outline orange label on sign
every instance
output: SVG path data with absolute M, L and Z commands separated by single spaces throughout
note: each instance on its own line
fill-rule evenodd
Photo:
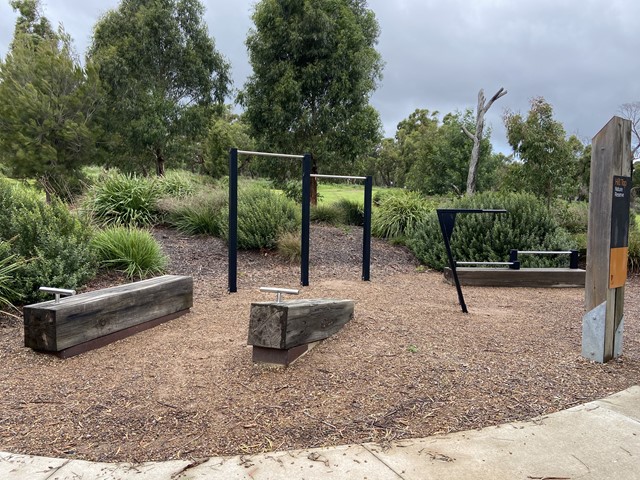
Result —
M 609 277 L 609 288 L 616 288 L 623 287 L 625 284 L 627 276 L 628 252 L 628 247 L 610 248 Z

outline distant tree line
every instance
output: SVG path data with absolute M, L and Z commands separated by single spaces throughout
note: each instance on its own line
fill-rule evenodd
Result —
M 217 49 L 203 21 L 204 8 L 200 0 L 125 0 L 97 20 L 86 58 L 80 63 L 69 35 L 60 27 L 55 31 L 43 13 L 40 0 L 10 0 L 18 16 L 9 52 L 0 62 L 0 173 L 17 178 L 37 179 L 50 194 L 70 198 L 80 190 L 82 165 L 98 165 L 133 172 L 163 175 L 166 167 L 183 168 L 218 177 L 227 175 L 227 158 L 230 147 L 292 153 L 312 152 L 316 173 L 373 175 L 376 184 L 403 187 L 429 195 L 460 195 L 477 190 L 529 191 L 547 200 L 587 198 L 590 148 L 574 136 L 568 136 L 561 123 L 554 119 L 552 106 L 543 98 L 533 98 L 528 113 L 505 112 L 503 118 L 513 155 L 493 152 L 490 132 L 472 109 L 443 113 L 418 108 L 398 124 L 394 138 L 383 138 L 380 116 L 369 100 L 382 78 L 383 62 L 376 48 L 380 27 L 366 0 L 262 0 L 256 3 L 246 42 L 253 73 L 232 99 L 231 65 Z M 248 157 L 239 165 L 243 174 L 269 177 L 280 183 L 300 176 L 300 167 L 295 163 Z M 478 159 L 477 178 L 469 182 L 469 167 L 472 154 Z M 634 118 L 637 136 L 638 103 L 625 105 L 627 115 Z M 242 113 L 234 113 L 233 103 L 240 105 Z

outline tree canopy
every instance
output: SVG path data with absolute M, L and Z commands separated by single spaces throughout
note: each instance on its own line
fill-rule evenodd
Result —
M 564 128 L 561 123 L 553 118 L 553 108 L 543 97 L 537 97 L 532 99 L 530 103 L 531 107 L 526 117 L 518 113 L 507 112 L 504 117 L 504 121 L 507 131 L 508 142 L 522 162 L 522 168 L 521 189 L 530 191 L 546 199 L 548 206 L 552 199 L 561 194 L 565 196 L 572 196 L 577 191 L 575 177 L 580 167 L 580 159 L 583 155 L 584 145 L 574 136 L 567 138 Z
M 88 53 L 88 61 L 96 65 L 106 91 L 106 114 L 104 120 L 105 130 L 112 133 L 111 144 L 129 162 L 134 158 L 145 164 L 151 159 L 155 162 L 157 174 L 164 173 L 165 160 L 171 151 L 197 135 L 204 136 L 214 107 L 221 107 L 230 85 L 229 64 L 215 48 L 214 40 L 209 37 L 206 25 L 202 21 L 204 9 L 199 0 L 122 0 L 117 9 L 107 12 L 95 25 L 92 44 Z
M 78 188 L 78 171 L 80 166 L 88 162 L 94 149 L 95 141 L 92 125 L 100 105 L 101 96 L 96 78 L 92 71 L 83 69 L 75 58 L 70 37 L 61 30 L 53 33 L 48 22 L 42 15 L 38 0 L 12 1 L 12 6 L 20 12 L 10 50 L 0 66 L 0 160 L 8 167 L 10 175 L 21 178 L 38 178 L 49 192 L 66 197 Z
M 364 0 L 263 0 L 256 4 L 253 16 L 255 28 L 250 31 L 246 42 L 253 71 L 238 99 L 245 108 L 245 118 L 262 148 L 291 153 L 311 152 L 314 156 L 315 167 L 327 173 L 349 173 L 359 156 L 373 151 L 380 137 L 381 125 L 377 111 L 369 104 L 370 96 L 381 76 L 382 61 L 375 48 L 379 32 L 377 19 Z

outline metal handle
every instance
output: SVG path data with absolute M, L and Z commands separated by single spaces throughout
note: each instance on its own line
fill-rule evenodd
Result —
M 282 294 L 290 294 L 297 295 L 301 292 L 297 289 L 276 288 L 274 287 L 260 287 L 260 292 L 276 293 L 276 303 L 282 303 Z
M 63 295 L 68 296 L 72 296 L 76 294 L 76 290 L 69 289 L 65 289 L 49 287 L 40 287 L 39 290 L 40 291 L 48 293 L 52 293 L 55 295 L 55 299 L 54 303 L 60 303 L 60 296 Z

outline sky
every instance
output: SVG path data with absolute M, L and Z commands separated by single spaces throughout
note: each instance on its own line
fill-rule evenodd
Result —
M 510 154 L 502 119 L 505 110 L 527 114 L 531 98 L 543 96 L 553 107 L 555 119 L 563 123 L 566 132 L 588 142 L 620 109 L 621 104 L 640 101 L 640 31 L 637 21 L 640 16 L 640 0 L 368 0 L 368 7 L 375 12 L 380 26 L 378 49 L 385 63 L 383 78 L 371 99 L 372 105 L 379 111 L 386 136 L 394 137 L 398 123 L 418 108 L 445 113 L 476 107 L 478 91 L 483 88 L 488 99 L 503 86 L 509 94 L 496 101 L 485 117 L 492 130 L 491 138 L 495 151 Z M 244 41 L 252 25 L 251 16 L 255 0 L 201 0 L 206 10 L 205 21 L 220 53 L 231 63 L 234 88 L 240 89 L 251 71 Z M 73 39 L 78 53 L 83 58 L 91 39 L 92 28 L 103 13 L 118 6 L 118 0 L 43 0 L 44 13 L 54 26 L 61 24 Z M 0 57 L 4 58 L 11 40 L 16 17 L 7 0 L 0 0 Z

